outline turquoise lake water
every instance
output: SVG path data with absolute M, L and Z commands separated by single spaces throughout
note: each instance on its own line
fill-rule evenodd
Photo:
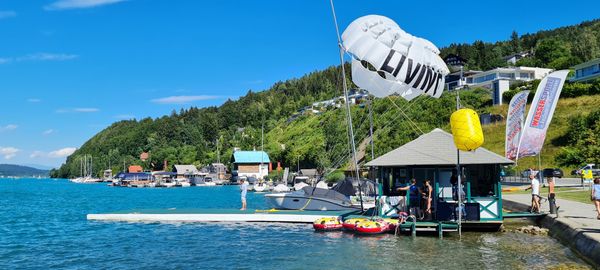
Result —
M 373 237 L 361 237 L 346 233 L 315 233 L 310 225 L 270 224 L 256 224 L 134 223 L 86 221 L 86 214 L 111 212 L 132 209 L 165 208 L 240 208 L 238 186 L 157 189 L 145 188 L 141 189 L 108 187 L 104 184 L 74 184 L 66 180 L 34 179 L 0 179 L 0 269 L 306 269 L 439 269 L 443 267 L 447 269 L 545 269 L 551 267 L 589 267 L 567 248 L 551 238 L 513 233 L 481 233 L 467 232 L 461 241 L 456 237 L 446 237 L 442 241 L 433 236 L 420 236 L 414 239 L 404 236 L 385 235 Z M 249 208 L 268 208 L 262 194 L 248 193 Z

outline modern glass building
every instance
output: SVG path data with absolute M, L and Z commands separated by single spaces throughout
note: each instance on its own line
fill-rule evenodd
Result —
M 596 79 L 600 77 L 600 58 L 595 59 L 572 67 L 575 71 L 575 76 L 570 81 L 577 82 L 582 82 Z
M 509 90 L 511 83 L 519 81 L 529 81 L 537 79 L 541 79 L 551 72 L 551 69 L 532 67 L 522 67 L 498 68 L 471 75 L 466 77 L 466 84 L 470 87 L 480 87 L 487 88 L 492 90 L 492 96 L 494 105 L 498 105 L 502 104 L 502 97 L 503 93 Z

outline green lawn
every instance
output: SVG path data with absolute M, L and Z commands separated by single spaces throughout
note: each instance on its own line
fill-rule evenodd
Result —
M 590 200 L 590 191 L 585 189 L 565 187 L 566 188 L 556 188 L 556 197 L 562 199 L 580 202 L 588 204 L 593 204 Z M 515 191 L 503 191 L 503 195 L 516 194 L 530 194 L 531 190 L 519 190 Z M 547 188 L 542 188 L 541 192 L 541 196 L 546 197 L 548 196 Z

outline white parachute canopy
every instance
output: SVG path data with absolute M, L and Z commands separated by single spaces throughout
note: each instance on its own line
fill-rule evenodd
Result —
M 342 34 L 342 40 L 345 50 L 352 55 L 352 74 L 353 82 L 358 86 L 368 91 L 376 97 L 383 97 L 394 94 L 398 94 L 406 99 L 411 100 L 419 95 L 424 94 L 437 98 L 441 96 L 445 83 L 445 77 L 449 71 L 444 61 L 440 58 L 438 48 L 427 40 L 413 36 L 405 32 L 392 20 L 386 17 L 377 15 L 368 15 L 359 18 L 352 22 Z

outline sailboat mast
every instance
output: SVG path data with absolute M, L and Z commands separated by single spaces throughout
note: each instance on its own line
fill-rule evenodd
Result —
M 369 101 L 368 105 L 369 107 L 369 112 L 370 128 L 369 132 L 370 137 L 371 151 L 371 160 L 375 159 L 374 158 L 374 147 L 373 128 L 373 122 L 372 107 L 372 103 L 373 99 L 371 98 Z
M 264 154 L 264 118 L 263 121 L 261 128 L 261 162 L 259 171 L 262 176 L 263 170 Z
M 219 144 L 219 138 L 216 139 L 217 156 L 217 163 L 220 163 L 220 159 Z
M 354 168 L 358 182 L 359 190 L 359 195 L 361 206 L 361 210 L 364 209 L 362 197 L 362 190 L 360 182 L 360 178 L 358 164 L 356 154 L 356 149 L 353 130 L 352 118 L 351 114 L 347 87 L 346 82 L 346 75 L 344 63 L 344 49 L 342 43 L 336 16 L 333 0 L 330 0 L 335 27 L 338 41 L 338 45 L 340 53 L 340 61 L 342 72 L 342 83 L 347 113 L 347 119 L 349 127 L 351 146 L 352 153 L 352 157 Z

